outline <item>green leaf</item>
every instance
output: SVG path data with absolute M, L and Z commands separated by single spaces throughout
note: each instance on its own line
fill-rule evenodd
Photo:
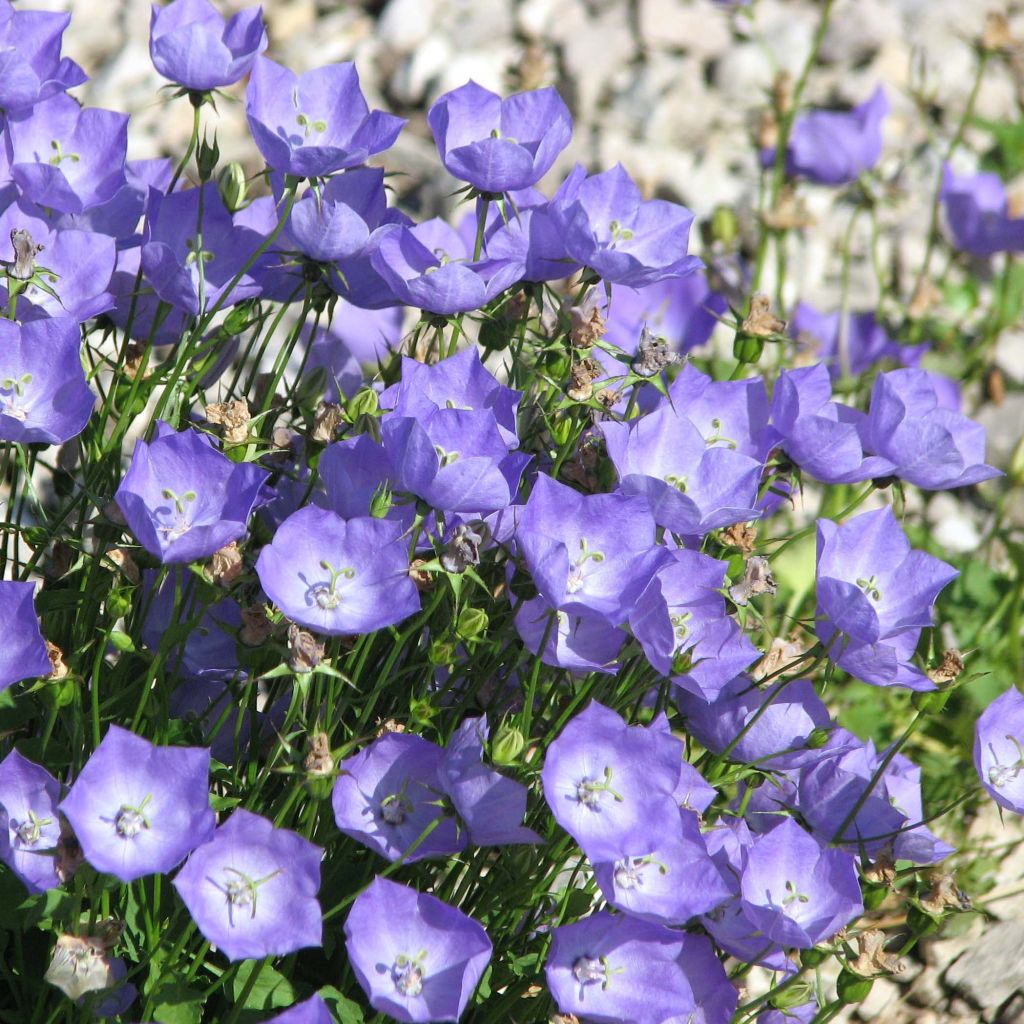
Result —
M 364 1020 L 363 1011 L 359 1005 L 346 997 L 336 988 L 332 986 L 325 986 L 318 991 L 321 998 L 333 1008 L 333 1012 L 340 1024 L 363 1024 Z
M 199 1024 L 202 1018 L 204 1001 L 204 993 L 197 989 L 189 987 L 179 982 L 171 982 L 162 985 L 154 995 L 153 1020 L 165 1024 Z
M 296 1001 L 295 993 L 290 982 L 276 970 L 268 966 L 262 966 L 260 961 L 249 961 L 242 964 L 236 973 L 232 982 L 232 994 L 235 1002 L 241 999 L 254 970 L 259 970 L 255 982 L 243 1004 L 244 1009 L 268 1010 L 288 1007 Z

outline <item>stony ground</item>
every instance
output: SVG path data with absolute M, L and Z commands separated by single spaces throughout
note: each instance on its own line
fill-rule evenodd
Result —
M 752 18 L 702 0 L 393 0 L 387 3 L 269 0 L 263 4 L 271 41 L 270 55 L 299 71 L 332 61 L 355 60 L 369 102 L 409 117 L 410 124 L 386 159 L 401 198 L 424 216 L 446 210 L 455 183 L 441 174 L 423 114 L 435 97 L 469 78 L 500 92 L 557 84 L 577 120 L 575 140 L 551 175 L 554 181 L 576 160 L 601 168 L 620 160 L 648 192 L 686 203 L 702 219 L 724 203 L 752 222 L 758 179 L 752 139 L 777 72 L 799 70 L 810 47 L 820 8 L 813 0 L 758 0 Z M 880 210 L 881 258 L 896 274 L 919 263 L 933 197 L 938 153 L 967 101 L 975 72 L 971 40 L 981 32 L 986 6 L 971 0 L 840 0 L 805 95 L 811 104 L 859 103 L 882 81 L 892 104 L 881 171 L 889 185 Z M 963 934 L 926 942 L 897 978 L 879 981 L 852 1019 L 887 1024 L 1024 1021 L 1024 847 L 1017 820 L 1002 822 L 993 804 L 970 826 L 970 843 L 1001 856 L 997 883 Z M 93 78 L 78 94 L 87 104 L 131 111 L 130 157 L 180 154 L 191 129 L 191 110 L 184 101 L 172 102 L 148 60 L 149 3 L 144 0 L 33 0 L 25 5 L 73 12 L 65 49 Z M 851 212 L 830 190 L 808 188 L 804 198 L 815 225 L 793 240 L 784 299 L 833 306 L 838 303 L 840 248 Z M 989 461 L 1004 466 L 1024 429 L 1024 391 L 975 410 L 989 431 Z M 1022 77 L 1005 64 L 988 71 L 977 98 L 977 114 L 988 119 L 1018 119 Z M 246 130 L 240 89 L 219 104 L 218 139 L 224 159 L 240 159 L 251 172 L 261 165 Z M 949 495 L 936 495 L 927 512 L 946 544 L 969 551 L 985 525 Z M 877 300 L 866 222 L 852 237 L 851 305 L 872 308 Z M 1024 382 L 1024 329 L 1004 335 L 995 360 L 1012 381 Z M 1024 37 L 1024 10 L 993 4 L 1007 14 L 1017 35 Z M 961 169 L 971 169 L 971 153 L 985 138 L 969 129 Z M 942 114 L 938 127 L 921 113 L 922 100 Z M 242 6 L 241 0 L 221 0 L 225 13 Z M 1011 184 L 1011 191 L 1024 201 L 1024 181 Z M 1013 513 L 1024 526 L 1024 506 Z

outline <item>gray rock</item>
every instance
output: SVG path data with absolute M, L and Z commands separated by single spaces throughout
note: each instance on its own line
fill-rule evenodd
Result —
M 945 972 L 945 984 L 958 992 L 975 1007 L 993 1011 L 1011 998 L 1018 991 L 1024 989 L 1024 922 L 1006 921 L 994 924 Z

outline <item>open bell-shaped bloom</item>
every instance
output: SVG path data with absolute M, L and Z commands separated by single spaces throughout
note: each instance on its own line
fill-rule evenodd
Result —
M 60 784 L 45 768 L 23 757 L 15 748 L 0 763 L 0 859 L 22 882 L 32 894 L 58 887 L 62 879 L 57 870 L 56 850 L 61 833 L 58 811 L 61 789 Z
M 974 750 L 974 763 L 982 784 L 990 795 L 1000 806 L 1019 814 L 1024 813 L 1024 719 L 1024 697 L 1016 688 L 1012 687 L 989 704 L 977 720 Z

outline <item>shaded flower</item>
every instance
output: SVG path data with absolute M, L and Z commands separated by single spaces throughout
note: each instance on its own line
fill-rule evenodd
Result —
M 445 167 L 454 177 L 468 182 L 480 191 L 496 193 L 522 189 L 537 183 L 571 139 L 572 130 L 571 114 L 555 89 L 547 88 L 519 93 L 504 99 L 472 81 L 441 96 L 431 107 L 427 117 Z
M 165 564 L 186 562 L 210 556 L 229 542 L 245 535 L 247 523 L 268 473 L 251 463 L 234 463 L 216 449 L 207 436 L 189 428 L 177 433 L 167 424 L 159 420 L 152 442 L 138 441 L 128 470 L 114 497 L 134 535 L 147 550 Z
M 33 894 L 57 887 L 63 881 L 58 874 L 55 856 L 61 830 L 57 810 L 61 788 L 59 783 L 45 768 L 24 758 L 15 748 L 0 763 L 0 858 Z
M 472 918 L 432 896 L 378 877 L 355 899 L 345 925 L 346 949 L 356 977 L 374 1009 L 406 1022 L 457 1021 L 464 1011 L 491 958 L 492 945 L 482 926 Z
M 940 590 L 959 574 L 955 569 L 923 551 L 913 550 L 889 506 L 860 514 L 841 525 L 825 519 L 817 521 L 817 606 L 816 633 L 834 662 L 855 677 L 879 686 L 900 685 L 916 690 L 934 690 L 935 684 L 910 662 L 921 628 L 931 625 L 931 609 Z
M 614 673 L 618 670 L 617 656 L 628 636 L 622 629 L 610 627 L 607 617 L 593 613 L 578 614 L 555 610 L 541 596 L 521 603 L 515 618 L 515 626 L 527 650 L 541 658 L 543 663 L 560 667 L 579 674 L 595 671 Z
M 213 832 L 212 838 L 194 850 L 172 882 L 205 938 L 215 945 L 232 961 L 284 955 L 303 948 L 322 944 L 322 912 L 316 897 L 320 884 L 321 849 L 294 832 L 274 827 L 269 820 L 239 808 Z
M 364 163 L 368 157 L 389 148 L 394 142 L 405 123 L 403 119 L 381 111 L 370 112 L 362 93 L 355 64 L 344 62 L 313 69 L 300 76 L 265 57 L 256 57 L 246 92 L 246 113 L 254 140 L 272 170 L 302 177 L 319 177 Z
M 403 620 L 420 608 L 419 594 L 409 575 L 408 541 L 404 540 L 402 526 L 394 521 L 362 517 L 345 521 L 331 511 L 305 506 L 287 518 L 279 527 L 271 543 L 262 549 L 255 568 L 266 593 L 286 614 L 300 624 L 327 635 L 368 633 Z
M 190 90 L 207 91 L 237 82 L 249 71 L 256 56 L 267 48 L 267 39 L 260 6 L 240 10 L 226 21 L 208 0 L 175 0 L 166 6 L 153 5 L 150 27 L 149 52 L 156 70 L 164 77 Z
M 97 398 L 87 384 L 80 356 L 81 332 L 77 321 L 67 316 L 40 319 L 19 325 L 11 320 L 0 320 L 0 439 L 21 442 L 61 443 L 81 433 L 90 417 Z
M 393 862 L 401 858 L 411 862 L 428 857 L 456 853 L 465 848 L 466 838 L 444 805 L 445 786 L 443 776 L 444 750 L 412 733 L 390 733 L 382 736 L 358 753 L 338 764 L 338 776 L 332 795 L 332 804 L 338 828 Z
M 1001 251 L 1024 251 L 1024 218 L 1011 216 L 1005 184 L 996 174 L 985 172 L 974 175 L 957 176 L 947 163 L 944 167 L 941 195 L 946 217 L 946 224 L 954 247 L 977 256 L 988 256 Z
M 308 999 L 294 1005 L 280 1014 L 268 1019 L 264 1024 L 333 1024 L 334 1020 L 327 1005 L 319 994 L 315 994 Z
M 61 58 L 62 37 L 71 17 L 71 13 L 36 10 L 18 10 L 6 2 L 0 9 L 0 110 L 12 115 L 24 113 L 40 101 L 83 83 L 88 79 L 81 68 L 69 58 Z
M 52 668 L 34 605 L 35 584 L 30 582 L 0 581 L 0 619 L 5 625 L 4 641 L 0 649 L 0 691 L 24 679 L 49 676 Z
M 209 783 L 210 751 L 205 748 L 181 747 L 160 747 L 113 724 L 102 741 L 89 758 L 59 808 L 73 827 L 87 861 L 96 869 L 128 882 L 144 875 L 167 873 L 213 833 L 215 818 L 210 806 Z

